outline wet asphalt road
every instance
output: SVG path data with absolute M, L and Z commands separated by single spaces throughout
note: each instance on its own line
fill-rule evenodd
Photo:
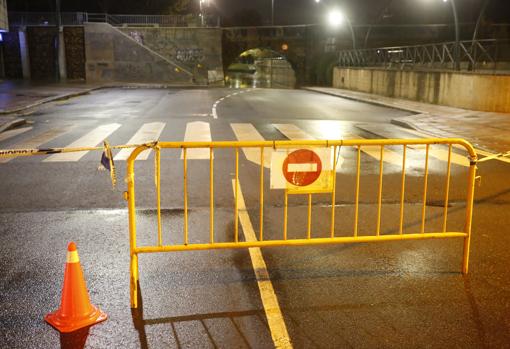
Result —
M 143 305 L 138 312 L 129 307 L 129 246 L 126 203 L 123 199 L 125 162 L 118 162 L 119 184 L 113 191 L 107 174 L 97 170 L 100 154 L 90 152 L 77 162 L 43 162 L 44 157 L 19 158 L 0 165 L 0 246 L 1 328 L 0 347 L 17 348 L 88 347 L 93 348 L 155 348 L 174 347 L 267 348 L 273 345 L 248 251 L 242 250 L 186 252 L 140 256 L 140 281 Z M 267 248 L 263 254 L 292 343 L 297 348 L 381 348 L 510 347 L 510 291 L 508 215 L 510 201 L 509 165 L 498 161 L 479 164 L 482 184 L 476 191 L 470 274 L 461 276 L 462 241 L 456 240 L 413 241 L 315 247 Z M 125 144 L 144 123 L 165 122 L 160 140 L 183 141 L 187 124 L 196 121 L 209 122 L 212 140 L 236 140 L 231 123 L 251 123 L 266 140 L 287 139 L 273 124 L 292 123 L 316 138 L 329 138 L 331 128 L 376 139 L 378 129 L 389 132 L 396 138 L 413 137 L 404 130 L 390 124 L 390 120 L 404 112 L 305 91 L 257 90 L 235 95 L 230 89 L 192 90 L 99 90 L 89 95 L 45 106 L 28 117 L 33 123 L 31 130 L 0 142 L 0 148 L 11 148 L 52 127 L 67 125 L 70 131 L 44 144 L 44 148 L 66 146 L 99 125 L 109 123 L 122 124 L 108 139 L 113 144 Z M 59 306 L 66 246 L 69 240 L 76 240 L 92 301 L 109 314 L 107 322 L 68 336 L 61 336 L 43 321 L 43 316 Z M 182 243 L 183 215 L 182 164 L 179 151 L 162 152 L 162 200 L 165 243 Z M 218 241 L 232 239 L 234 226 L 232 180 L 234 172 L 232 150 L 215 152 L 215 230 Z M 209 232 L 208 160 L 189 160 L 190 239 L 193 243 L 207 241 Z M 155 207 L 153 155 L 137 164 L 136 173 L 139 243 L 155 243 Z M 337 175 L 335 228 L 340 236 L 353 232 L 356 151 L 342 148 L 341 155 L 345 160 Z M 423 186 L 423 154 L 418 150 L 409 151 L 406 182 L 405 232 L 416 232 L 420 230 Z M 369 235 L 375 231 L 379 163 L 363 153 L 360 198 L 360 235 Z M 401 167 L 385 163 L 381 233 L 394 233 L 399 225 Z M 427 206 L 427 230 L 442 229 L 445 161 L 431 160 Z M 240 153 L 240 183 L 255 232 L 259 229 L 258 196 L 258 167 Z M 452 166 L 448 230 L 463 230 L 466 167 Z M 265 237 L 281 237 L 283 196 L 280 190 L 269 190 L 269 170 L 265 169 Z M 304 198 L 293 196 L 289 202 L 289 238 L 306 236 L 306 209 Z M 313 236 L 324 236 L 329 229 L 330 195 L 315 195 L 312 223 Z M 222 97 L 216 108 L 218 118 L 214 120 L 212 106 Z

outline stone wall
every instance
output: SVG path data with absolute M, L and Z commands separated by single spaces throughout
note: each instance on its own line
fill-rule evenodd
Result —
M 107 82 L 111 81 L 179 84 L 180 83 L 189 83 L 193 81 L 192 73 L 187 73 L 185 69 L 181 69 L 171 61 L 153 51 L 149 50 L 141 44 L 118 29 L 104 23 L 87 23 L 85 27 L 85 41 L 86 71 L 87 81 Z
M 139 43 L 170 60 L 175 62 L 193 72 L 197 81 L 213 83 L 214 78 L 223 81 L 222 47 L 221 44 L 221 29 L 215 28 L 187 28 L 139 27 L 118 28 Z
M 340 88 L 424 102 L 474 110 L 494 112 L 510 112 L 510 75 L 498 75 L 450 72 L 436 72 L 389 70 L 362 68 L 340 68 L 336 67 L 333 74 L 333 87 Z
M 6 78 L 13 79 L 19 79 L 23 78 L 20 46 L 19 39 L 19 33 L 16 31 L 10 31 L 12 32 L 3 33 L 4 45 L 3 57 L 4 63 L 4 73 Z
M 86 79 L 85 70 L 85 51 L 84 32 L 84 28 L 80 26 L 63 27 L 63 35 L 65 43 L 65 51 L 66 71 L 67 79 L 75 80 L 80 79 Z
M 56 42 L 58 34 L 58 30 L 57 27 L 49 27 L 35 26 L 33 27 L 27 27 L 26 31 L 27 35 L 28 49 L 30 57 L 30 75 L 32 79 L 41 80 L 45 80 L 54 79 L 57 74 L 58 64 L 57 59 Z

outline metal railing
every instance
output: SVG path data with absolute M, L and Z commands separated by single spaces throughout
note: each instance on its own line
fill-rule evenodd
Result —
M 130 15 L 99 13 L 77 12 L 61 12 L 61 25 L 82 25 L 88 22 L 96 22 L 107 23 L 114 26 L 149 26 L 172 27 L 219 27 L 219 17 L 210 15 L 205 16 L 192 14 L 188 15 Z M 9 12 L 9 24 L 12 26 L 44 26 L 57 25 L 57 16 L 55 12 Z
M 130 241 L 130 296 L 132 309 L 138 307 L 139 278 L 138 255 L 149 253 L 280 246 L 307 246 L 323 244 L 335 244 L 451 238 L 462 238 L 464 242 L 462 265 L 462 273 L 468 273 L 469 253 L 477 156 L 472 146 L 463 139 L 403 139 L 363 140 L 297 141 L 218 142 L 157 142 L 140 146 L 134 149 L 127 161 L 127 191 L 124 196 L 128 202 Z M 327 230 L 312 232 L 312 194 L 307 192 L 307 227 L 305 236 L 296 238 L 294 233 L 288 231 L 288 196 L 296 193 L 284 188 L 283 207 L 283 226 L 281 232 L 266 232 L 264 228 L 265 200 L 265 157 L 276 149 L 294 149 L 303 147 L 309 149 L 314 147 L 332 151 L 332 187 L 330 205 L 321 205 L 323 209 L 329 210 L 330 221 Z M 175 242 L 164 244 L 162 215 L 161 200 L 161 152 L 166 149 L 181 149 L 182 169 L 183 211 L 182 226 L 180 219 L 177 225 L 182 227 L 182 234 L 172 230 L 169 235 Z M 154 167 L 156 202 L 154 229 L 153 244 L 137 244 L 137 213 L 135 201 L 135 161 L 138 155 L 148 149 L 155 151 L 155 163 Z M 198 148 L 206 149 L 209 160 L 209 196 L 206 208 L 209 212 L 209 231 L 198 238 L 190 233 L 189 224 L 189 183 L 188 153 Z M 233 226 L 233 236 L 224 237 L 215 230 L 215 153 L 222 149 L 233 151 L 234 157 L 232 186 L 234 201 L 232 210 Z M 344 148 L 349 148 L 356 153 L 356 178 L 354 208 L 352 219 L 342 215 L 342 221 L 352 220 L 352 231 L 338 231 L 335 224 L 336 194 L 336 170 L 340 153 Z M 391 217 L 391 221 L 398 222 L 398 227 L 388 232 L 383 231 L 381 224 L 383 201 L 383 167 L 385 148 L 392 146 L 401 147 L 403 152 L 401 168 L 401 191 L 399 195 L 399 216 Z M 362 231 L 359 217 L 360 199 L 361 152 L 368 148 L 379 154 L 379 170 L 375 220 L 376 228 L 368 235 Z M 452 149 L 455 146 L 467 151 L 469 160 L 465 215 L 463 229 L 449 231 L 447 226 L 451 175 Z M 423 190 L 419 196 L 423 199 L 420 210 L 419 232 L 408 232 L 404 222 L 406 167 L 406 156 L 411 151 L 422 151 L 419 146 L 423 146 L 425 150 L 424 158 L 418 162 L 424 167 L 424 183 Z M 429 156 L 433 145 L 448 146 L 447 170 L 445 178 L 444 203 L 441 208 L 442 217 L 435 224 L 431 231 L 427 231 L 427 201 L 429 170 Z M 259 187 L 257 210 L 259 221 L 258 232 L 246 232 L 244 223 L 250 220 L 245 206 L 239 178 L 239 152 L 246 149 L 260 153 L 258 179 L 255 181 Z M 239 221 L 243 224 L 244 240 L 239 234 Z M 173 174 L 174 179 L 181 180 Z M 165 233 L 165 242 L 168 237 Z
M 340 51 L 338 63 L 340 67 L 381 67 L 387 69 L 425 68 L 432 69 L 455 69 L 455 42 L 438 43 L 408 46 L 387 47 L 367 49 L 345 50 Z M 510 40 L 486 39 L 487 40 L 465 41 L 459 41 L 459 57 L 461 69 L 471 71 L 493 69 L 510 69 Z

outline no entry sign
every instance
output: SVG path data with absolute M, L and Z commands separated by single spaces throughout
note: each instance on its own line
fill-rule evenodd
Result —
M 328 147 L 308 147 L 300 149 L 280 149 L 273 152 L 271 160 L 271 189 L 287 189 L 289 193 L 294 194 L 317 193 L 331 192 L 332 188 L 332 176 L 331 149 Z
M 318 154 L 311 150 L 307 149 L 299 149 L 289 154 L 285 159 L 283 163 L 282 170 L 284 176 L 287 181 L 292 184 L 301 187 L 310 185 L 318 179 L 322 170 L 322 162 Z

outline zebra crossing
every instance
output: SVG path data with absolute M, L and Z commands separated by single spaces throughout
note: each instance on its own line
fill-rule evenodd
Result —
M 380 138 L 395 138 L 397 131 L 402 131 L 396 126 L 382 126 L 370 124 L 355 124 L 345 128 L 345 122 L 328 120 L 321 121 L 313 120 L 304 127 L 300 124 L 292 123 L 283 123 L 265 124 L 262 128 L 271 128 L 277 139 L 286 140 L 341 139 L 361 139 L 368 138 L 363 134 L 368 133 Z M 59 137 L 68 134 L 71 130 L 76 131 L 77 127 L 71 126 L 57 126 L 41 131 L 34 131 L 33 127 L 26 127 L 5 132 L 0 135 L 0 142 L 12 140 L 22 136 L 23 140 L 6 147 L 0 143 L 0 148 L 24 149 L 41 148 L 51 141 L 58 142 Z M 86 132 L 70 143 L 58 145 L 60 147 L 96 147 L 118 131 L 123 125 L 116 123 L 98 125 L 90 131 Z M 139 144 L 159 140 L 168 123 L 162 122 L 143 123 L 124 144 Z M 230 140 L 224 136 L 220 139 L 214 139 L 211 132 L 210 122 L 202 121 L 186 122 L 185 132 L 181 140 L 188 142 L 196 141 L 208 142 L 214 140 Z M 267 139 L 259 131 L 262 125 L 249 123 L 230 123 L 231 140 L 246 141 L 262 141 Z M 361 151 L 376 161 L 380 161 L 382 154 L 383 162 L 397 166 L 402 166 L 402 151 L 394 148 L 385 147 L 382 153 L 380 146 L 362 146 Z M 63 162 L 78 162 L 89 152 L 83 151 L 72 153 L 54 154 L 42 159 L 44 163 Z M 186 159 L 191 160 L 208 160 L 210 155 L 209 149 L 187 149 Z M 429 153 L 431 157 L 444 162 L 448 161 L 448 146 L 436 146 L 431 148 Z M 260 166 L 261 161 L 260 150 L 256 148 L 242 148 L 245 159 Z M 451 157 L 452 164 L 460 166 L 469 166 L 469 161 L 464 153 L 455 147 Z M 114 161 L 126 161 L 132 150 L 128 149 L 122 149 L 114 155 Z M 152 150 L 146 150 L 139 155 L 137 160 L 143 161 L 149 159 Z M 427 136 L 416 131 L 404 130 L 413 138 L 426 138 Z M 264 152 L 264 167 L 269 168 L 271 161 L 271 152 Z M 421 146 L 410 146 L 408 151 L 424 152 Z M 0 165 L 11 161 L 15 158 L 0 158 Z M 343 154 L 339 154 L 338 162 L 340 166 L 344 161 Z M 180 158 L 185 158 L 182 150 Z

